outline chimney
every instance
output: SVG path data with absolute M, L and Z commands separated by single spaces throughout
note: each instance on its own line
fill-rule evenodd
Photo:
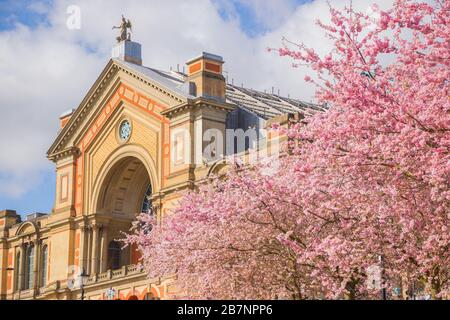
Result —
M 16 224 L 21 222 L 21 219 L 17 212 L 13 210 L 3 210 L 1 211 L 0 212 L 0 239 L 8 237 L 8 229 L 12 226 Z M 0 252 L 1 254 L 1 249 Z
M 222 56 L 220 56 L 204 52 L 201 55 L 193 59 L 189 60 L 186 64 L 188 68 L 187 79 L 190 90 L 190 94 L 198 97 L 202 97 L 219 101 L 225 101 L 226 83 L 225 79 L 222 73 L 222 67 L 224 62 Z
M 63 113 L 60 117 L 60 128 L 63 129 L 69 121 L 71 117 L 75 111 L 75 109 L 72 109 L 68 111 Z
M 114 46 L 112 50 L 112 58 L 117 59 L 138 65 L 142 65 L 142 61 L 141 44 L 128 40 L 124 40 Z

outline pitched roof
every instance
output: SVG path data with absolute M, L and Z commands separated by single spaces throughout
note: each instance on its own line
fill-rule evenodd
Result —
M 251 89 L 235 86 L 231 84 L 227 84 L 226 89 L 226 102 L 237 106 L 253 113 L 266 120 L 275 116 L 290 113 L 296 113 L 301 112 L 307 115 L 311 115 L 318 111 L 325 111 L 324 107 L 310 103 L 305 102 L 295 99 L 279 96 L 280 95 L 266 93 Z M 142 66 L 116 59 L 112 59 L 117 63 L 121 64 L 145 77 L 149 78 L 170 90 L 172 90 L 186 98 L 192 99 L 196 97 L 189 94 L 189 89 L 188 85 L 185 81 L 187 75 L 181 72 L 169 71 L 163 71 Z
M 118 64 L 137 73 L 142 76 L 157 83 L 161 86 L 178 94 L 186 98 L 196 98 L 193 96 L 189 95 L 189 89 L 188 84 L 181 80 L 179 76 L 175 72 L 171 73 L 162 71 L 139 65 L 127 62 L 119 59 L 113 58 L 112 60 Z
M 275 116 L 290 113 L 296 113 L 300 112 L 306 115 L 311 115 L 319 111 L 325 111 L 323 107 L 310 103 L 305 102 L 295 99 L 283 97 L 275 94 L 270 94 L 254 90 L 227 84 L 226 97 L 228 102 L 254 113 L 260 117 L 266 120 Z
M 134 73 L 142 79 L 162 89 L 175 99 L 181 102 L 196 98 L 189 94 L 189 84 L 185 82 L 187 75 L 181 72 L 169 71 L 163 71 L 127 62 L 120 59 L 113 58 L 108 63 L 101 74 L 79 106 L 75 111 L 69 122 L 58 134 L 55 140 L 47 153 L 49 155 L 57 151 L 64 141 L 67 134 L 71 134 L 77 126 L 79 117 L 86 113 L 84 108 L 89 100 L 92 99 L 94 91 L 99 90 L 99 84 L 112 67 L 116 65 L 130 72 Z M 288 113 L 296 113 L 300 112 L 307 116 L 315 113 L 318 111 L 325 111 L 325 107 L 305 102 L 295 99 L 283 97 L 275 94 L 266 93 L 251 89 L 235 86 L 231 84 L 226 84 L 226 102 L 248 111 L 265 120 L 269 119 L 276 116 Z

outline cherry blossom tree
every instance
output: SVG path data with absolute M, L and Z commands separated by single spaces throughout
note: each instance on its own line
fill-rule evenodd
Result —
M 328 110 L 286 128 L 278 129 L 289 138 L 285 151 L 279 156 L 279 170 L 270 174 L 265 162 L 243 168 L 232 167 L 225 178 L 215 179 L 186 194 L 172 214 L 157 224 L 149 214 L 141 214 L 126 242 L 137 245 L 143 254 L 142 262 L 150 276 L 176 274 L 180 290 L 189 298 L 243 299 L 276 298 L 380 298 L 380 287 L 388 290 L 417 281 L 423 283 L 434 298 L 447 298 L 449 293 L 449 216 L 450 120 L 449 116 L 450 6 L 449 1 L 436 1 L 432 4 L 397 0 L 391 9 L 384 11 L 373 5 L 371 16 L 354 11 L 351 6 L 342 11 L 330 7 L 331 25 L 318 22 L 334 43 L 333 50 L 323 58 L 306 45 L 285 41 L 285 47 L 276 50 L 279 54 L 296 60 L 296 64 L 309 66 L 314 74 L 304 80 L 317 85 L 317 102 L 328 105 Z M 373 270 L 379 270 L 382 282 L 379 287 L 370 285 Z
M 298 183 L 305 211 L 318 213 L 324 222 L 310 226 L 321 234 L 306 250 L 297 250 L 300 261 L 309 261 L 314 265 L 319 281 L 333 288 L 328 296 L 336 296 L 346 291 L 353 297 L 358 293 L 363 293 L 367 267 L 382 258 L 385 286 L 391 289 L 400 278 L 424 281 L 434 296 L 448 295 L 449 259 L 449 234 L 448 230 L 449 196 L 449 111 L 450 3 L 445 1 L 437 1 L 432 4 L 398 0 L 390 10 L 382 11 L 374 4 L 372 17 L 355 12 L 349 7 L 343 12 L 331 8 L 331 25 L 319 23 L 327 32 L 327 36 L 334 41 L 334 50 L 322 58 L 312 49 L 291 43 L 279 50 L 280 55 L 292 57 L 316 71 L 317 81 L 308 76 L 305 80 L 317 84 L 317 101 L 329 104 L 330 110 L 313 118 L 305 128 L 294 127 L 288 134 L 304 143 L 295 151 L 301 155 L 296 171 L 307 176 Z M 327 224 L 325 232 L 317 230 Z
M 297 215 L 285 195 L 290 189 L 283 184 L 290 172 L 274 177 L 265 175 L 261 165 L 254 167 L 247 167 L 243 170 L 236 166 L 227 173 L 225 177 L 215 178 L 199 187 L 199 190 L 187 193 L 172 214 L 167 217 L 159 225 L 152 215 L 142 214 L 134 226 L 134 232 L 126 238 L 128 243 L 137 243 L 143 254 L 143 264 L 150 276 L 155 276 L 176 274 L 181 297 L 187 297 L 193 299 L 267 299 L 286 298 L 299 299 L 303 297 L 302 285 L 308 278 L 302 276 L 295 251 L 277 239 L 280 234 L 284 234 L 295 226 Z

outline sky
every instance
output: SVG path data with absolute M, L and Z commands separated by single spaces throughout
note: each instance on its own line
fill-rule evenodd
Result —
M 0 141 L 0 209 L 13 209 L 24 215 L 36 212 L 49 213 L 53 207 L 55 182 L 55 167 L 45 156 L 59 129 L 59 115 L 68 110 L 77 107 L 108 61 L 117 31 L 110 28 L 119 24 L 121 13 L 133 21 L 132 39 L 142 44 L 144 65 L 165 70 L 184 65 L 186 61 L 204 51 L 222 55 L 225 61 L 224 71 L 230 82 L 263 91 L 273 87 L 282 94 L 308 101 L 314 101 L 314 89 L 302 81 L 309 70 L 292 67 L 292 61 L 267 52 L 266 47 L 280 47 L 283 37 L 313 47 L 322 54 L 330 50 L 331 46 L 315 23 L 317 19 L 329 21 L 328 8 L 325 0 L 153 0 L 146 1 L 136 0 L 125 1 L 112 0 L 0 0 Z M 353 3 L 359 10 L 366 11 L 375 0 L 358 0 Z M 80 11 L 80 27 L 72 23 L 73 6 Z M 349 2 L 345 0 L 329 0 L 333 6 L 341 7 Z M 381 7 L 387 7 L 393 0 L 376 0 Z

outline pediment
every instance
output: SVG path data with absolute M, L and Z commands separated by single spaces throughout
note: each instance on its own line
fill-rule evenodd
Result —
M 47 153 L 49 159 L 53 161 L 70 153 L 80 152 L 85 147 L 108 118 L 108 117 L 121 103 L 125 101 L 145 110 L 157 118 L 166 119 L 161 114 L 163 110 L 185 103 L 188 97 L 184 95 L 179 86 L 172 86 L 156 73 L 150 69 L 112 59 L 108 63 L 77 109 L 68 122 L 60 132 Z
M 16 232 L 16 236 L 23 235 L 33 234 L 38 232 L 38 228 L 34 223 L 30 222 L 25 222 L 20 225 Z

